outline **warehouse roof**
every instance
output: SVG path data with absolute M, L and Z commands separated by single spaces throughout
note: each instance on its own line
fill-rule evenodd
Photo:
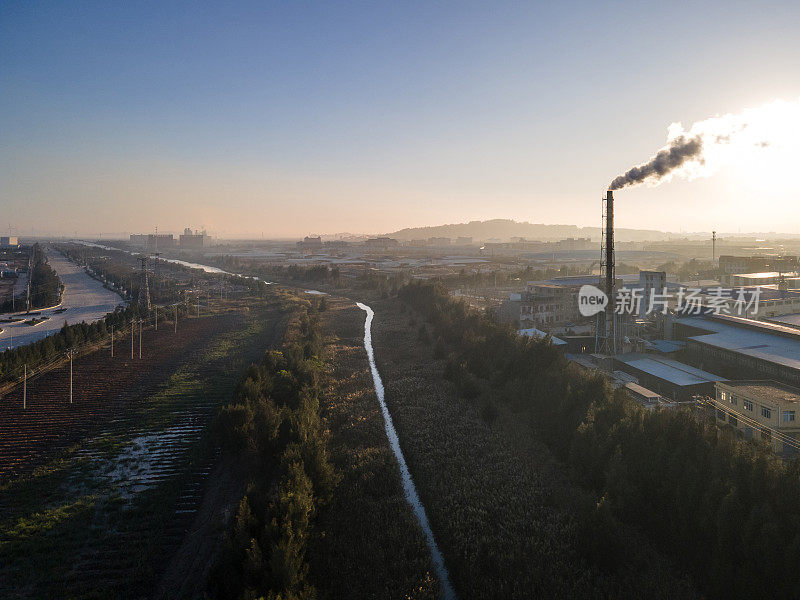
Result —
M 657 378 L 679 386 L 688 386 L 725 380 L 725 378 L 674 360 L 658 356 L 647 355 L 639 353 L 631 353 L 616 356 L 618 360 L 640 371 Z
M 675 322 L 710 331 L 709 333 L 690 337 L 689 339 L 705 344 L 800 370 L 800 332 L 788 327 L 760 322 L 743 323 L 744 319 L 729 318 L 725 320 L 717 318 L 712 319 L 701 317 L 688 317 L 675 320 Z
M 548 333 L 535 328 L 519 329 L 518 331 L 518 335 L 540 339 L 546 338 L 549 334 Z M 554 346 L 568 345 L 567 342 L 556 337 L 551 336 L 551 341 Z

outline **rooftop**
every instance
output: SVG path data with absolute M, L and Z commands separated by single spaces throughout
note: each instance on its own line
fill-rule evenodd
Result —
M 633 393 L 643 398 L 653 401 L 657 401 L 661 399 L 661 395 L 655 392 L 633 382 L 628 382 L 630 383 L 626 383 L 624 387 Z
M 683 349 L 685 346 L 685 342 L 672 340 L 654 339 L 647 342 L 654 349 L 659 352 L 666 353 L 676 352 Z
M 710 332 L 688 338 L 705 344 L 800 370 L 800 331 L 786 326 L 731 317 L 710 317 L 696 316 L 676 319 L 676 323 L 684 324 Z
M 782 403 L 796 403 L 800 402 L 800 389 L 795 388 L 772 380 L 744 380 L 740 381 L 727 381 L 722 383 L 727 387 L 735 389 L 738 392 L 753 397 L 758 397 Z
M 616 356 L 617 360 L 643 372 L 678 386 L 687 386 L 726 380 L 722 377 L 668 358 L 638 353 L 629 353 Z
M 518 335 L 540 339 L 547 337 L 549 334 L 546 332 L 539 330 L 535 328 L 519 329 L 518 331 Z M 556 337 L 551 337 L 551 341 L 554 346 L 558 346 L 567 345 L 567 342 Z
M 795 313 L 773 317 L 766 319 L 771 322 L 777 323 L 783 325 L 796 327 L 800 327 L 800 313 Z

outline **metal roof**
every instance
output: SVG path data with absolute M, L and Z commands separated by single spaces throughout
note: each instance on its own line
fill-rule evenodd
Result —
M 534 328 L 529 328 L 525 329 L 521 329 L 517 331 L 518 335 L 540 339 L 547 337 L 548 333 Z M 551 341 L 554 346 L 567 345 L 567 342 L 551 335 Z
M 618 360 L 640 371 L 678 386 L 688 386 L 725 380 L 725 378 L 674 360 L 662 357 L 637 353 L 631 353 L 615 356 Z
M 676 323 L 684 324 L 710 332 L 688 338 L 698 342 L 792 368 L 800 370 L 800 332 L 781 325 L 750 321 L 747 325 L 744 319 L 728 318 L 724 320 L 719 318 L 687 317 L 676 319 Z

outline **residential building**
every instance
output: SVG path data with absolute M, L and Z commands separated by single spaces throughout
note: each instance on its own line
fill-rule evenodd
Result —
M 148 234 L 147 236 L 146 247 L 148 251 L 155 252 L 172 248 L 175 246 L 175 240 L 173 234 Z
M 365 248 L 369 250 L 385 250 L 389 248 L 394 248 L 399 246 L 398 240 L 386 237 L 380 237 L 378 238 L 370 238 L 364 241 Z
M 179 242 L 181 249 L 203 249 L 205 242 L 207 236 L 205 231 L 201 232 L 192 232 L 191 228 L 186 228 L 183 234 L 180 235 Z
M 578 287 L 568 285 L 561 285 L 544 282 L 529 282 L 521 299 L 519 321 L 521 328 L 533 327 L 547 330 L 567 325 L 581 319 L 577 298 Z
M 646 271 L 639 271 L 639 285 L 642 291 L 642 304 L 640 310 L 640 314 L 646 313 L 650 306 L 654 294 L 663 294 L 667 284 L 666 272 L 662 271 Z
M 147 246 L 148 238 L 147 234 L 130 234 L 129 242 L 131 245 L 143 248 Z
M 721 425 L 729 425 L 740 431 L 745 438 L 759 437 L 771 443 L 776 453 L 794 455 L 800 445 L 800 389 L 771 380 L 717 381 L 715 388 L 714 404 L 717 422 Z

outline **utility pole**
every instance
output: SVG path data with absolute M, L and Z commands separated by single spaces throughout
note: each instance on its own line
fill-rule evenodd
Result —
M 73 360 L 74 350 L 70 349 L 67 353 L 70 363 L 70 384 L 69 399 L 69 403 L 72 404 L 73 402 Z
M 174 328 L 174 333 L 177 333 L 178 312 L 178 306 L 176 303 L 175 308 Z
M 143 321 L 140 317 L 139 322 L 139 359 L 143 358 L 142 357 L 142 325 Z
M 26 288 L 27 286 L 26 297 L 26 313 L 30 313 L 31 306 L 30 303 L 30 292 L 32 272 L 32 267 L 33 249 L 31 249 L 31 254 L 29 254 L 28 270 L 27 277 Z
M 134 340 L 135 326 L 135 322 L 133 319 L 131 322 L 131 360 L 135 359 L 134 358 Z
M 24 374 L 23 395 L 23 409 L 26 409 L 27 386 L 27 364 L 25 364 L 24 367 Z
M 201 316 L 200 315 L 200 295 L 198 292 L 197 301 L 197 306 L 196 308 L 197 312 L 197 317 Z
M 114 327 L 112 324 L 111 329 L 111 356 L 113 359 L 114 353 Z
M 154 328 L 156 332 L 158 328 L 158 310 L 156 306 L 154 312 L 155 320 L 154 324 L 155 322 Z

